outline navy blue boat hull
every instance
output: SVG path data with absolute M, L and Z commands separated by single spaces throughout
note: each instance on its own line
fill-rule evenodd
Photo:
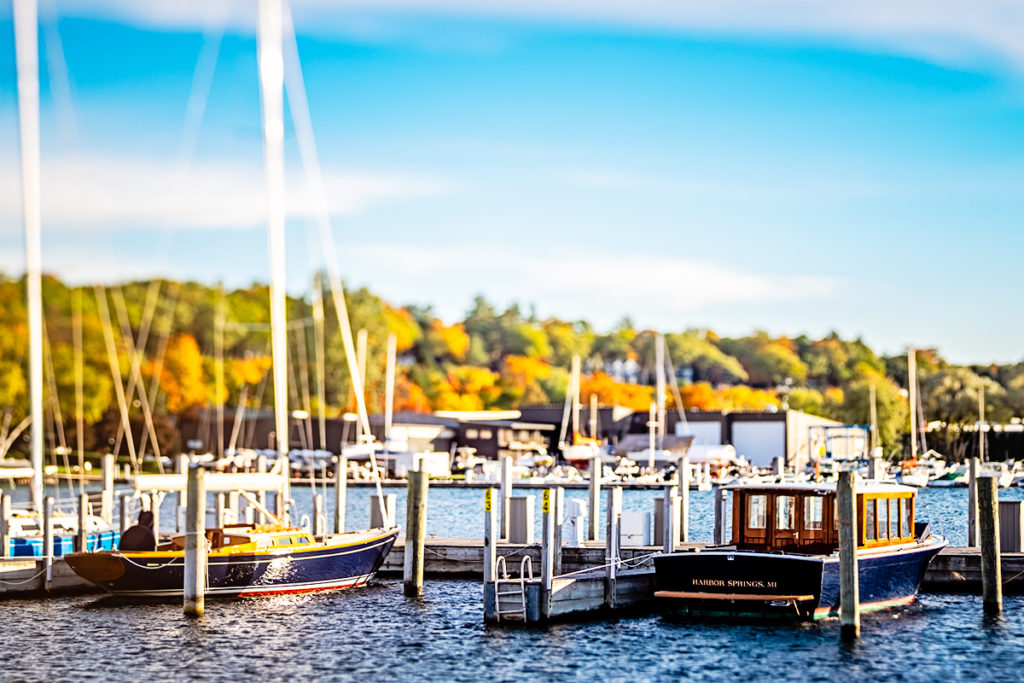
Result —
M 806 555 L 727 550 L 712 550 L 701 552 L 681 552 L 655 557 L 656 589 L 663 606 L 669 614 L 676 616 L 730 617 L 777 617 L 813 619 L 839 615 L 839 563 L 837 555 Z M 923 544 L 858 554 L 860 608 L 862 612 L 905 604 L 914 600 L 930 561 L 946 544 L 945 540 L 933 538 Z
M 214 553 L 208 556 L 208 596 L 232 597 L 331 590 L 359 586 L 369 581 L 380 567 L 397 538 L 398 530 L 393 530 L 360 542 L 323 547 L 272 550 L 266 552 L 224 555 Z M 66 560 L 73 570 L 114 595 L 130 597 L 176 597 L 182 595 L 184 582 L 184 558 L 182 553 L 110 553 L 71 554 Z

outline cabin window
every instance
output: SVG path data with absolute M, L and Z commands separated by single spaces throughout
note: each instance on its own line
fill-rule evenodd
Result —
M 885 498 L 877 501 L 878 531 L 878 539 L 881 540 L 888 538 L 888 516 L 887 511 L 888 509 Z
M 820 496 L 810 496 L 804 498 L 804 529 L 809 530 L 822 530 L 823 526 L 823 498 Z
M 276 540 L 276 545 L 281 546 L 286 546 L 292 544 L 292 538 L 280 538 Z
M 767 497 L 764 495 L 752 495 L 749 497 L 748 520 L 748 528 L 753 529 L 766 529 L 766 509 Z
M 875 499 L 870 499 L 865 501 L 865 521 L 866 541 L 872 541 L 876 540 L 875 513 Z
M 467 429 L 465 433 L 467 439 L 479 439 L 479 434 L 477 429 Z
M 775 497 L 776 509 L 776 530 L 789 530 L 794 528 L 794 518 L 795 498 L 791 496 L 780 495 Z
M 482 429 L 484 430 L 480 430 L 480 439 L 491 439 L 493 435 L 491 430 L 487 429 Z
M 896 539 L 901 537 L 899 522 L 898 498 L 890 498 L 888 503 L 889 509 L 890 531 L 889 537 L 892 539 Z

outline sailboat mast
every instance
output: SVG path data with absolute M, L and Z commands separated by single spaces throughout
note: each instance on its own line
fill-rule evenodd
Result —
M 29 343 L 29 373 L 31 434 L 30 449 L 33 472 L 31 488 L 32 506 L 41 512 L 43 503 L 43 353 L 42 330 L 43 322 L 41 280 L 41 235 L 39 94 L 38 33 L 38 14 L 36 0 L 14 0 L 13 15 L 15 31 L 16 56 L 26 260 L 26 279 Z
M 911 347 L 908 351 L 908 384 L 910 411 L 911 451 L 911 460 L 915 460 L 917 456 L 917 440 L 918 436 L 917 417 L 917 382 L 916 359 L 916 350 Z
M 581 408 L 580 401 L 581 384 L 580 380 L 581 372 L 581 360 L 579 355 L 572 356 L 571 375 L 572 407 L 572 431 L 571 442 L 575 444 L 577 440 L 580 426 L 580 412 Z
M 663 335 L 659 333 L 656 337 L 656 376 L 658 439 L 657 448 L 663 450 L 667 424 L 666 397 L 665 354 L 665 340 Z
M 283 69 L 282 46 L 282 6 L 280 0 L 259 0 L 259 15 L 258 60 L 262 110 L 268 217 L 268 251 L 270 274 L 269 286 L 276 444 L 279 457 L 287 458 L 289 449 L 287 363 L 285 256 L 284 176 L 283 155 Z

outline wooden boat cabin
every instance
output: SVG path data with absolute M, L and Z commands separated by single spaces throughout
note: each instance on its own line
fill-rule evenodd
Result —
M 738 550 L 790 552 L 808 554 L 829 554 L 838 548 L 838 534 L 836 514 L 836 490 L 834 484 L 796 484 L 788 485 L 744 486 L 726 487 L 732 494 L 732 543 Z M 892 484 L 870 484 L 858 487 L 857 498 L 858 547 L 871 548 L 914 542 L 916 538 L 914 522 L 915 489 Z

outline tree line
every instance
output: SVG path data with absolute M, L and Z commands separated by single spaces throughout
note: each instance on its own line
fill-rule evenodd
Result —
M 164 454 L 177 449 L 175 423 L 183 416 L 195 417 L 215 405 L 253 409 L 271 405 L 268 287 L 260 283 L 229 291 L 202 283 L 155 280 L 128 282 L 111 288 L 71 287 L 53 277 L 44 277 L 46 400 L 51 445 L 75 442 L 80 411 L 87 449 L 104 450 L 116 442 L 120 419 L 114 377 L 134 392 L 129 411 L 141 422 L 142 398 L 151 405 Z M 563 402 L 573 355 L 582 357 L 581 399 L 646 411 L 654 397 L 656 331 L 639 329 L 626 317 L 608 331 L 599 331 L 585 320 L 542 319 L 514 304 L 501 311 L 481 296 L 475 297 L 462 321 L 444 321 L 429 307 L 392 305 L 363 287 L 345 294 L 352 328 L 367 330 L 366 396 L 371 413 L 384 410 L 386 337 L 393 333 L 398 344 L 395 411 L 478 410 Z M 679 324 L 674 332 L 662 330 L 685 410 L 757 410 L 792 408 L 852 424 L 869 424 L 871 387 L 875 392 L 880 440 L 887 454 L 905 451 L 909 436 L 906 355 L 878 355 L 861 339 L 845 340 L 834 332 L 822 338 L 775 336 L 763 330 L 732 338 Z M 951 448 L 963 426 L 978 420 L 978 397 L 984 391 L 987 420 L 1005 422 L 1024 415 L 1024 363 L 970 367 L 949 364 L 934 348 L 917 351 L 923 415 L 939 428 L 931 436 L 936 449 Z M 0 430 L 7 435 L 28 413 L 27 332 L 24 280 L 0 276 Z M 319 412 L 313 298 L 288 298 L 290 405 Z M 328 300 L 323 307 L 324 411 L 332 417 L 355 407 L 338 321 Z

